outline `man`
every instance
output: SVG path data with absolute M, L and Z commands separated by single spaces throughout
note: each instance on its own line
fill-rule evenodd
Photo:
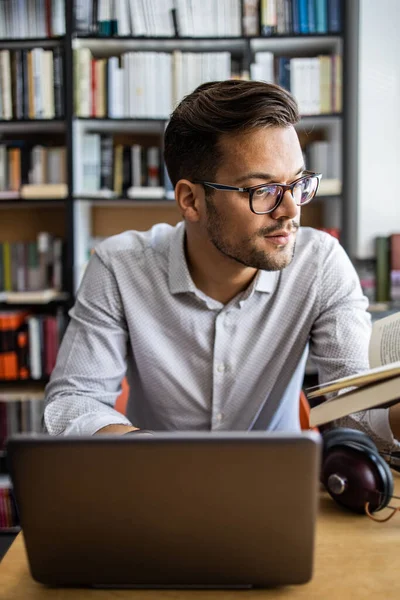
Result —
M 50 434 L 130 433 L 136 430 L 200 430 L 299 429 L 299 396 L 308 346 L 323 382 L 367 369 L 370 320 L 356 273 L 343 249 L 333 237 L 309 228 L 299 228 L 301 206 L 314 199 L 320 176 L 306 172 L 300 145 L 294 126 L 298 120 L 297 106 L 291 95 L 280 87 L 265 83 L 233 80 L 203 84 L 181 102 L 172 115 L 165 134 L 165 160 L 183 220 L 176 228 L 161 223 L 145 233 L 130 231 L 108 239 L 96 248 L 84 277 L 58 357 L 57 364 L 46 390 L 45 426 Z M 382 448 L 390 449 L 397 444 L 392 433 L 400 430 L 396 409 L 377 409 L 343 419 L 340 424 L 365 430 Z M 125 373 L 131 386 L 126 418 L 113 409 Z

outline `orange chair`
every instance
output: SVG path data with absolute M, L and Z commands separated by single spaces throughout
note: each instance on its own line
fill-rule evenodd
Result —
M 301 390 L 300 397 L 299 407 L 300 425 L 302 430 L 306 430 L 311 429 L 309 423 L 310 406 L 306 397 L 305 393 Z M 128 398 L 129 392 L 129 388 L 125 377 L 122 383 L 122 391 L 118 398 L 116 402 L 115 409 L 125 415 L 126 410 L 126 406 Z M 311 428 L 316 431 L 317 431 L 317 428 Z
M 121 393 L 118 397 L 115 406 L 115 410 L 125 415 L 126 411 L 126 407 L 128 399 L 129 393 L 129 387 L 126 378 L 124 378 L 122 382 L 122 389 Z

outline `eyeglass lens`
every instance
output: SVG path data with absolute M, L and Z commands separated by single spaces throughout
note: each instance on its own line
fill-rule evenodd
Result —
M 273 209 L 282 196 L 282 188 L 278 185 L 267 185 L 254 190 L 252 200 L 253 209 L 257 212 L 266 212 Z M 297 205 L 305 204 L 314 196 L 318 183 L 318 179 L 315 177 L 305 177 L 295 184 L 292 190 L 293 197 Z

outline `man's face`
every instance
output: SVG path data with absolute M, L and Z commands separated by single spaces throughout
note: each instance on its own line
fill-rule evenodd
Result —
M 205 199 L 206 210 L 205 221 L 205 228 L 208 239 L 222 254 L 246 266 L 270 271 L 284 269 L 291 261 L 294 254 L 296 233 L 299 226 L 300 209 L 295 204 L 290 192 L 286 192 L 279 207 L 271 213 L 263 215 L 256 215 L 249 209 L 249 194 L 243 192 L 212 190 L 212 196 Z M 220 147 L 224 156 L 213 182 L 240 187 L 248 187 L 266 183 L 290 183 L 300 177 L 304 168 L 302 152 L 295 129 L 291 127 L 286 128 L 276 127 L 272 128 L 260 128 L 246 134 L 224 135 L 220 141 Z

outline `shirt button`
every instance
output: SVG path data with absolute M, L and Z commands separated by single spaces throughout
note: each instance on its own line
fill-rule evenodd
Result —
M 222 415 L 223 417 L 222 413 L 218 413 L 216 416 L 216 420 L 219 424 L 222 420 Z
M 221 373 L 223 373 L 225 370 L 225 365 L 223 364 L 219 364 L 217 367 L 217 371 Z

